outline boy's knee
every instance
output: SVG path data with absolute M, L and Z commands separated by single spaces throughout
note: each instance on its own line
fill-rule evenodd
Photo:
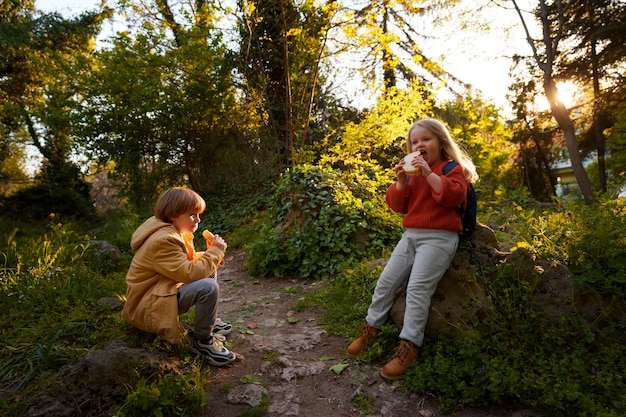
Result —
M 201 284 L 199 285 L 197 290 L 201 298 L 208 298 L 214 295 L 216 299 L 219 294 L 219 285 L 216 280 L 208 278 L 201 280 Z

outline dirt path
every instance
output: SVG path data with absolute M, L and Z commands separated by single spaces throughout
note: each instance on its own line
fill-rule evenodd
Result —
M 255 279 L 247 275 L 243 267 L 245 252 L 233 249 L 227 257 L 225 266 L 220 269 L 218 278 L 221 288 L 220 318 L 233 324 L 235 328 L 228 338 L 229 344 L 242 358 L 227 368 L 211 368 L 213 378 L 207 388 L 208 405 L 205 417 L 237 417 L 265 398 L 267 405 L 266 416 L 276 417 L 283 416 L 331 417 L 336 416 L 417 416 L 424 417 L 447 416 L 438 410 L 436 400 L 430 396 L 406 395 L 400 392 L 401 381 L 388 383 L 379 376 L 380 364 L 361 364 L 345 359 L 346 339 L 331 337 L 317 323 L 322 315 L 322 310 L 294 309 L 307 293 L 317 290 L 319 283 L 301 280 L 269 279 Z M 466 409 L 455 413 L 459 417 L 495 417 L 506 416 L 519 417 L 536 416 L 528 410 L 506 410 Z M 349 366 L 338 375 L 329 369 L 340 362 Z M 365 406 L 354 406 L 360 398 Z

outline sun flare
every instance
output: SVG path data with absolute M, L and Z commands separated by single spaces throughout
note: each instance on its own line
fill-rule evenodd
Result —
M 568 81 L 564 82 L 558 82 L 556 85 L 558 92 L 558 96 L 560 100 L 567 109 L 570 109 L 580 103 L 581 94 L 578 87 L 572 81 Z M 535 108 L 540 111 L 544 111 L 550 108 L 548 101 L 544 93 L 536 98 L 535 103 Z

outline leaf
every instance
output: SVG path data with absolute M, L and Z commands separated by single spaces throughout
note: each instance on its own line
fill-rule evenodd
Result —
M 342 363 L 336 364 L 328 369 L 334 372 L 338 375 L 340 375 L 343 371 L 349 367 L 349 364 Z
M 299 318 L 295 317 L 289 317 L 287 320 L 290 324 L 294 324 L 298 322 L 299 320 Z
M 245 374 L 240 380 L 240 382 L 245 384 L 248 383 L 257 383 L 262 381 L 257 377 L 255 375 L 249 374 Z

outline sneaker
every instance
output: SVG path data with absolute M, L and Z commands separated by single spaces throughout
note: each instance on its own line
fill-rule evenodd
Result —
M 217 338 L 212 336 L 212 337 L 202 340 L 194 339 L 192 350 L 195 353 L 204 355 L 210 365 L 217 366 L 225 366 L 235 361 L 236 356 L 225 347 L 221 341 L 217 340 Z
M 225 335 L 230 334 L 233 328 L 232 324 L 224 322 L 220 319 L 218 318 L 215 323 L 215 324 L 213 328 L 213 334 L 221 335 Z

